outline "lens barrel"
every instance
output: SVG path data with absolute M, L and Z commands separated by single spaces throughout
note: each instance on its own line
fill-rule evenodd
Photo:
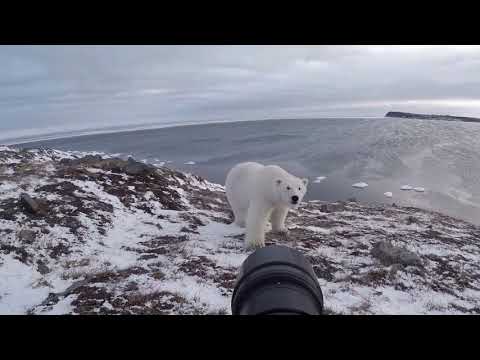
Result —
M 241 267 L 233 294 L 231 306 L 233 315 L 321 315 L 323 310 L 323 295 L 312 266 L 302 254 L 295 250 L 287 247 L 274 245 L 261 248 L 250 255 L 244 262 Z

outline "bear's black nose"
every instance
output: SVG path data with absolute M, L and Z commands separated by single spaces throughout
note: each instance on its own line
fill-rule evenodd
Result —
M 297 201 L 298 203 L 299 197 L 295 195 L 296 196 L 292 196 L 292 202 L 296 203 Z

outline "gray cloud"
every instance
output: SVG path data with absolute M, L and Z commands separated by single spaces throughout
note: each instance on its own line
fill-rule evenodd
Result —
M 381 116 L 388 110 L 435 112 L 480 116 L 480 46 L 0 46 L 0 140 L 16 136 L 122 125 L 222 120 L 248 120 L 279 117 L 364 116 Z

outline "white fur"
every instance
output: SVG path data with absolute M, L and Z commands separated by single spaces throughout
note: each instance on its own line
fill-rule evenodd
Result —
M 285 219 L 290 208 L 296 208 L 305 195 L 309 179 L 301 179 L 290 174 L 278 166 L 272 165 L 266 166 L 252 162 L 238 164 L 232 168 L 226 177 L 226 195 L 235 217 L 234 221 L 237 226 L 246 227 L 245 244 L 247 248 L 263 247 L 265 243 L 265 228 L 270 217 L 273 231 L 282 232 L 287 232 L 285 225 Z M 292 196 L 298 196 L 298 203 L 293 205 Z

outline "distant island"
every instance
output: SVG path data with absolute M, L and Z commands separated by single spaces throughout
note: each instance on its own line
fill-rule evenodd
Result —
M 475 122 L 480 122 L 480 118 L 466 117 L 455 116 L 445 115 L 421 114 L 409 113 L 403 112 L 388 112 L 384 117 L 407 118 L 416 119 L 439 120 L 452 121 Z

